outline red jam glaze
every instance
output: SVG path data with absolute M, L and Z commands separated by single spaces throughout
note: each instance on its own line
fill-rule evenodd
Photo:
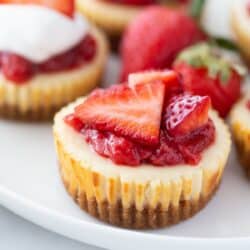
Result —
M 90 62 L 94 57 L 96 53 L 97 49 L 97 45 L 95 39 L 90 35 L 86 35 L 82 41 L 76 46 L 70 50 L 62 54 L 55 56 L 43 63 L 39 64 L 35 64 L 24 58 L 15 54 L 6 52 L 0 52 L 0 65 L 3 75 L 9 80 L 17 84 L 21 84 L 28 80 L 36 74 L 41 73 L 53 73 L 65 70 L 69 70 L 73 69 Z
M 137 167 L 141 164 L 146 163 L 156 166 L 173 166 L 179 164 L 184 164 L 197 165 L 201 159 L 201 153 L 215 141 L 215 128 L 213 123 L 210 119 L 207 124 L 187 135 L 174 137 L 170 136 L 164 127 L 161 128 L 159 145 L 155 147 L 147 147 L 134 142 L 127 138 L 121 137 L 109 132 L 102 132 L 94 129 L 86 128 L 82 122 L 72 114 L 65 117 L 65 122 L 77 131 L 83 134 L 87 143 L 91 145 L 96 152 L 103 157 L 110 158 L 114 163 Z
M 250 100 L 247 100 L 246 105 L 247 109 L 250 110 Z

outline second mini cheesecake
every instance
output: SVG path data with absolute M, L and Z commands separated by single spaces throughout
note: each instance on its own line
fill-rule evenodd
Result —
M 108 47 L 106 39 L 102 32 L 89 24 L 85 18 L 75 12 L 73 8 L 69 8 L 69 11 L 61 12 L 59 1 L 56 9 L 49 8 L 58 1 L 50 2 L 49 6 L 36 4 L 28 1 L 29 4 L 23 4 L 16 1 L 14 5 L 11 0 L 9 4 L 0 4 L 0 24 L 1 28 L 0 45 L 0 115 L 9 118 L 36 120 L 47 119 L 52 117 L 55 111 L 80 95 L 86 94 L 100 82 L 105 64 L 107 59 Z M 65 6 L 74 7 L 74 0 L 68 0 L 64 2 Z M 6 23 L 10 23 L 9 27 Z
M 235 5 L 233 6 L 231 16 L 231 25 L 234 32 L 235 38 L 236 36 L 237 43 L 247 61 L 250 62 L 250 52 L 249 48 L 250 40 L 250 1 L 236 1 Z
M 227 127 L 214 110 L 210 110 L 210 98 L 206 96 L 197 96 L 184 93 L 178 75 L 172 71 L 163 72 L 147 72 L 131 75 L 128 84 L 113 86 L 106 90 L 99 89 L 62 109 L 55 117 L 54 130 L 55 141 L 60 167 L 61 176 L 67 190 L 80 207 L 99 219 L 120 227 L 137 228 L 154 228 L 163 227 L 177 223 L 192 216 L 205 206 L 218 188 L 230 150 L 230 137 Z
M 249 123 L 250 117 L 250 92 L 248 91 L 240 101 L 236 104 L 231 113 L 230 118 L 230 122 L 234 139 L 235 141 L 238 153 L 239 160 L 245 171 L 248 177 L 250 178 L 250 121 Z

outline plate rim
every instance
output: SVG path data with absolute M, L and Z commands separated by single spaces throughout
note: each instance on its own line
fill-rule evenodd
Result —
M 21 217 L 48 230 L 72 239 L 99 247 L 110 247 L 108 243 L 103 243 L 105 237 L 117 235 L 121 239 L 127 240 L 131 239 L 136 240 L 136 247 L 138 250 L 138 244 L 143 240 L 141 243 L 145 245 L 145 240 L 153 246 L 156 243 L 161 246 L 159 249 L 163 249 L 167 246 L 176 247 L 186 246 L 187 242 L 191 246 L 197 247 L 206 245 L 206 247 L 219 246 L 230 246 L 230 249 L 236 247 L 246 247 L 246 245 L 250 246 L 250 237 L 227 237 L 219 238 L 213 237 L 209 238 L 201 237 L 187 237 L 177 236 L 146 234 L 143 232 L 115 227 L 112 227 L 108 225 L 101 225 L 82 220 L 77 219 L 69 215 L 65 215 L 61 212 L 50 209 L 45 206 L 38 204 L 30 199 L 23 196 L 1 185 L 0 186 L 0 204 Z M 88 234 L 83 234 L 81 238 L 75 233 L 70 235 L 62 230 L 58 227 L 53 225 L 52 221 L 61 221 L 61 223 L 71 225 L 79 225 L 83 228 L 87 229 Z M 96 237 L 87 237 L 93 232 L 98 232 L 99 235 L 105 233 L 103 239 L 99 243 L 95 241 Z M 42 216 L 38 219 L 34 219 L 37 215 Z M 110 248 L 116 249 L 114 245 L 113 243 Z

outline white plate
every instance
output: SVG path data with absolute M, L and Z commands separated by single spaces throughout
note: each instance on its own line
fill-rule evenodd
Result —
M 204 210 L 193 218 L 180 224 L 167 229 L 139 232 L 121 229 L 104 224 L 89 216 L 78 208 L 65 191 L 58 174 L 58 169 L 52 136 L 51 124 L 32 124 L 0 121 L 0 146 L 1 150 L 0 173 L 0 203 L 17 214 L 41 226 L 74 239 L 101 247 L 112 249 L 141 249 L 147 250 L 158 249 L 182 249 L 182 247 L 190 247 L 194 250 L 199 249 L 210 249 L 214 246 L 226 246 L 230 249 L 250 249 L 250 185 L 247 181 L 235 158 L 235 151 L 232 152 L 230 158 L 221 187 L 216 195 Z M 114 82 L 117 64 L 115 59 L 109 62 L 106 80 L 106 84 Z

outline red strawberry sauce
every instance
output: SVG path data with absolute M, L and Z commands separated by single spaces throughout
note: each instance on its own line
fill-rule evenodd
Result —
M 154 147 L 150 147 L 136 143 L 128 138 L 118 136 L 110 132 L 102 132 L 95 129 L 86 128 L 80 120 L 73 115 L 69 115 L 65 118 L 65 122 L 80 133 L 84 135 L 86 142 L 91 145 L 94 150 L 100 155 L 107 158 L 110 158 L 114 163 L 137 167 L 141 164 L 146 163 L 156 166 L 173 166 L 179 164 L 186 164 L 197 165 L 201 159 L 201 153 L 215 141 L 215 128 L 213 123 L 210 119 L 207 124 L 184 136 L 170 136 L 163 124 L 160 133 L 160 143 Z
M 246 102 L 246 106 L 249 111 L 250 109 L 250 100 L 249 100 Z
M 70 70 L 78 67 L 88 63 L 93 59 L 96 53 L 97 48 L 95 39 L 90 35 L 86 35 L 80 43 L 76 46 L 70 50 L 62 54 L 55 56 L 43 63 L 39 64 L 35 64 L 24 58 L 15 54 L 6 52 L 0 52 L 0 67 L 2 72 L 7 79 L 17 84 L 22 84 L 36 74 L 43 73 L 53 73 L 66 70 Z

